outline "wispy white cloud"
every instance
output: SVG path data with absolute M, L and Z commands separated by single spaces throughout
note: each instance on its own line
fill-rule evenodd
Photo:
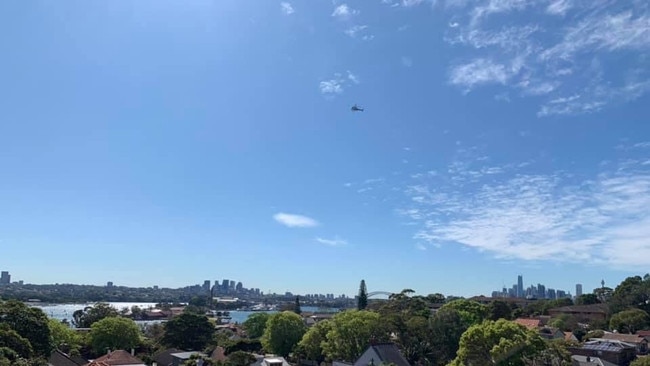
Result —
M 566 115 L 597 112 L 609 105 L 632 101 L 650 92 L 650 72 L 646 66 L 650 51 L 650 7 L 642 1 L 630 1 L 624 9 L 611 1 L 543 0 L 478 0 L 471 6 L 466 2 L 448 9 L 463 12 L 454 15 L 452 24 L 444 38 L 452 46 L 469 47 L 472 56 L 454 62 L 450 67 L 449 82 L 465 92 L 489 84 L 514 91 L 512 97 L 533 97 L 541 99 L 537 116 Z M 563 15 L 572 20 L 564 27 L 546 28 L 545 24 L 554 24 Z M 598 72 L 593 72 L 594 64 L 603 63 Z M 609 57 L 614 52 L 625 57 Z M 491 17 L 499 17 L 497 21 L 491 21 Z M 543 21 L 546 16 L 550 22 Z
M 338 78 L 334 78 L 336 79 L 325 80 L 320 82 L 319 86 L 321 93 L 326 94 L 339 94 L 343 92 L 344 91 L 342 79 Z
M 319 243 L 330 246 L 343 246 L 348 244 L 347 241 L 337 237 L 332 239 L 327 239 L 319 237 L 318 236 L 315 240 Z
M 284 213 L 278 213 L 273 216 L 274 220 L 281 224 L 291 228 L 305 228 L 318 226 L 319 224 L 317 221 L 309 217 L 301 215 Z
M 355 9 L 350 8 L 347 4 L 341 4 L 336 7 L 331 15 L 336 18 L 343 20 L 348 19 L 353 16 L 359 14 L 359 11 Z
M 359 84 L 360 82 L 360 81 L 357 75 L 348 70 L 347 73 L 348 80 L 356 84 Z
M 411 222 L 417 222 L 419 227 L 413 236 L 417 243 L 427 242 L 438 245 L 459 245 L 464 248 L 470 248 L 497 258 L 533 261 L 549 261 L 596 264 L 631 269 L 650 265 L 650 209 L 650 165 L 643 165 L 650 157 L 624 160 L 603 166 L 594 175 L 579 177 L 566 173 L 537 174 L 521 169 L 528 169 L 528 164 L 510 164 L 506 166 L 494 166 L 474 167 L 471 161 L 455 161 L 446 174 L 435 176 L 420 176 L 417 183 L 404 190 L 411 203 L 397 212 Z
M 370 34 L 367 34 L 368 25 L 354 25 L 347 28 L 344 32 L 345 34 L 352 38 L 358 38 L 363 40 L 366 41 L 374 39 L 374 35 Z
M 505 84 L 513 74 L 513 70 L 505 65 L 496 63 L 494 61 L 487 59 L 479 58 L 471 62 L 453 67 L 450 73 L 450 83 L 452 84 L 464 86 L 470 89 L 476 85 L 494 83 Z
M 282 10 L 284 14 L 289 15 L 293 14 L 295 11 L 293 7 L 290 3 L 286 2 L 281 2 L 281 10 Z
M 343 93 L 345 89 L 350 83 L 356 84 L 360 84 L 360 79 L 357 75 L 352 72 L 348 70 L 345 76 L 340 73 L 335 73 L 333 78 L 319 82 L 319 88 L 322 94 L 330 96 Z
M 552 0 L 548 5 L 546 9 L 546 12 L 550 14 L 557 15 L 565 15 L 568 10 L 573 6 L 572 1 L 573 0 Z

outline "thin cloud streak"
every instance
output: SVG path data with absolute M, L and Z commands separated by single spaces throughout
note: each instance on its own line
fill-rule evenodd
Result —
M 274 215 L 273 218 L 274 220 L 283 225 L 292 228 L 306 228 L 315 227 L 320 225 L 317 221 L 309 217 L 301 215 L 284 213 L 281 212 Z
M 315 239 L 318 243 L 326 245 L 335 247 L 338 246 L 343 246 L 348 244 L 346 240 L 341 239 L 337 237 L 333 239 L 327 239 L 319 237 L 315 238 Z

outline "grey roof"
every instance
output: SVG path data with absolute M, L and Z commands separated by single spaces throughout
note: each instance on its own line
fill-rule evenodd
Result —
M 403 356 L 397 347 L 394 343 L 380 343 L 382 344 L 370 345 L 375 351 L 380 358 L 380 362 L 388 363 L 392 363 L 398 366 L 411 366 L 407 360 Z
M 175 348 L 171 348 L 171 349 L 164 350 L 155 354 L 154 354 L 153 358 L 156 363 L 161 366 L 168 366 L 173 364 L 173 357 L 171 354 L 180 352 L 182 351 Z
M 612 363 L 605 360 L 603 360 L 597 357 L 591 357 L 589 358 L 589 362 L 587 362 L 587 356 L 577 355 L 573 355 L 571 360 L 574 360 L 577 365 L 582 366 L 616 366 L 616 365 Z
M 183 352 L 171 353 L 170 356 L 185 360 L 188 359 L 193 355 L 197 354 L 201 355 L 203 353 L 196 351 L 190 351 L 188 352 Z
M 584 349 L 619 353 L 625 349 L 636 349 L 635 345 L 620 341 L 597 338 L 584 343 L 582 347 Z
M 48 366 L 78 366 L 85 365 L 87 362 L 80 363 L 76 360 L 70 357 L 61 351 L 59 350 L 54 350 L 51 354 L 48 360 Z

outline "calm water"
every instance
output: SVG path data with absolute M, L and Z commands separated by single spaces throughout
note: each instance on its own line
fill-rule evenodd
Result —
M 77 310 L 83 310 L 85 307 L 94 305 L 92 303 L 88 303 L 86 304 L 30 304 L 30 306 L 37 307 L 43 310 L 45 314 L 51 318 L 62 320 L 66 319 L 71 322 L 72 318 L 72 314 Z M 137 306 L 142 309 L 146 309 L 155 307 L 156 303 L 141 303 L 119 302 L 108 303 L 119 311 L 124 308 L 130 309 L 133 306 Z M 230 311 L 231 323 L 242 323 L 248 319 L 248 317 L 257 312 L 247 311 Z M 306 312 L 325 311 L 338 311 L 335 309 L 319 309 L 315 307 L 306 306 L 301 308 Z M 273 314 L 273 311 L 268 312 Z

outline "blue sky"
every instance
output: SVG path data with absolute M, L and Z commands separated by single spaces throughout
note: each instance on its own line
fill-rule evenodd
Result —
M 179 286 L 226 278 L 244 282 L 244 286 L 279 292 L 354 294 L 362 277 L 370 290 L 433 292 L 469 296 L 512 285 L 521 273 L 526 285 L 539 283 L 573 292 L 578 282 L 589 292 L 602 281 L 613 287 L 628 275 L 645 274 L 650 264 L 650 16 L 648 1 L 558 0 L 399 0 L 191 1 L 4 1 L 0 5 L 0 268 L 27 282 Z M 365 108 L 365 112 L 351 113 L 354 102 Z

